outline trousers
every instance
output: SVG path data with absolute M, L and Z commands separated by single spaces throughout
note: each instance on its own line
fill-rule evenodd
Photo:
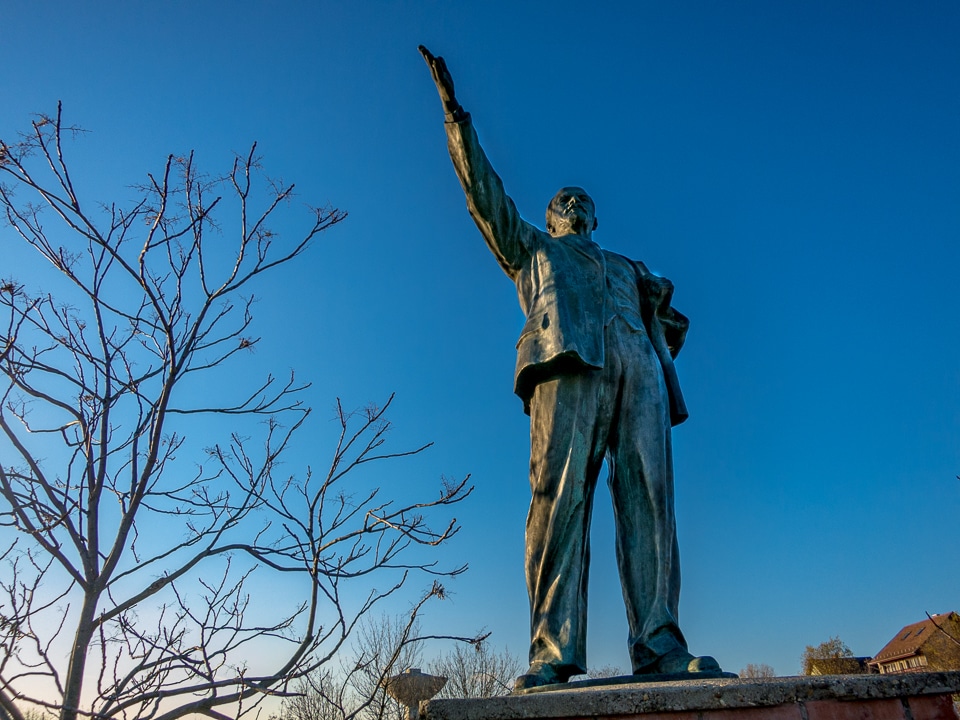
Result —
M 615 520 L 617 561 L 628 623 L 628 643 L 633 672 L 641 671 L 671 650 L 687 646 L 678 624 L 680 570 L 675 515 L 669 401 L 660 362 L 645 332 L 615 317 L 605 328 L 604 367 L 544 379 L 536 386 L 531 401 L 531 445 L 530 480 L 532 497 L 526 525 L 526 578 L 530 603 L 531 635 L 530 662 L 551 665 L 562 678 L 586 672 L 587 589 L 590 552 L 589 535 L 594 493 L 602 465 L 606 458 Z

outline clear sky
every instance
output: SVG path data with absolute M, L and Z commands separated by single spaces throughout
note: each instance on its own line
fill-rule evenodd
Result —
M 34 2 L 5 0 L 0 23 L 0 135 L 6 139 L 62 99 L 68 119 L 91 130 L 76 150 L 79 179 L 91 198 L 108 200 L 161 165 L 167 154 L 195 149 L 201 166 L 219 171 L 256 139 L 270 172 L 296 182 L 303 201 L 337 204 L 350 218 L 318 241 L 304 260 L 258 290 L 259 351 L 250 357 L 251 371 L 295 369 L 314 384 L 308 400 L 318 409 L 289 464 L 322 463 L 332 399 L 359 406 L 395 393 L 396 448 L 433 439 L 437 446 L 414 461 L 383 467 L 384 483 L 421 484 L 432 493 L 439 474 L 472 475 L 477 492 L 457 513 L 464 528 L 444 558 L 472 566 L 425 619 L 429 630 L 463 632 L 488 627 L 495 645 L 526 655 L 527 603 L 522 574 L 523 526 L 528 498 L 528 422 L 512 389 L 514 345 L 522 323 L 514 289 L 490 255 L 468 215 L 446 151 L 440 106 L 417 44 L 445 57 L 488 153 L 525 218 L 542 226 L 545 204 L 561 185 L 582 184 L 596 199 L 600 245 L 643 261 L 676 284 L 675 304 L 692 322 L 678 368 L 692 418 L 674 433 L 678 518 L 683 574 L 681 621 L 693 652 L 714 654 L 728 670 L 762 662 L 793 675 L 803 648 L 839 634 L 858 655 L 874 655 L 902 625 L 960 607 L 960 313 L 960 5 L 956 2 L 568 2 Z M 603 484 L 596 502 L 590 620 L 589 664 L 627 666 L 625 621 L 613 557 L 612 514 Z

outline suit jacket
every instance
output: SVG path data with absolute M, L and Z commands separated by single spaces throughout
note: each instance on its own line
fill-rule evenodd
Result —
M 577 235 L 554 237 L 523 220 L 482 149 L 468 114 L 463 120 L 446 123 L 449 152 L 466 197 L 467 206 L 486 243 L 505 273 L 515 282 L 526 321 L 518 341 L 514 388 L 529 414 L 529 402 L 537 382 L 560 373 L 581 371 L 585 368 L 602 368 L 604 364 L 604 330 L 607 256 L 613 255 L 588 238 Z M 642 320 L 660 361 L 670 398 L 672 423 L 685 421 L 687 414 L 673 362 L 685 338 L 688 320 L 668 305 L 655 309 L 646 284 L 651 274 L 641 262 L 629 260 L 637 275 Z

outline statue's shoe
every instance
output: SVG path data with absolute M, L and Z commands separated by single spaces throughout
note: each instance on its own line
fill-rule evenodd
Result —
M 527 672 L 516 678 L 514 686 L 514 691 L 518 691 L 548 685 L 561 683 L 565 682 L 567 678 L 561 676 L 552 665 L 541 663 L 533 663 L 529 668 Z
M 681 648 L 677 648 L 662 656 L 650 665 L 635 671 L 634 674 L 672 674 L 710 672 L 722 672 L 721 668 L 716 660 L 710 656 L 695 656 Z

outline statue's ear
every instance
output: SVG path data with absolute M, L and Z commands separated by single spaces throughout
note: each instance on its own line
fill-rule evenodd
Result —
M 595 218 L 594 224 L 593 226 L 593 230 L 596 230 L 598 226 L 598 219 Z

